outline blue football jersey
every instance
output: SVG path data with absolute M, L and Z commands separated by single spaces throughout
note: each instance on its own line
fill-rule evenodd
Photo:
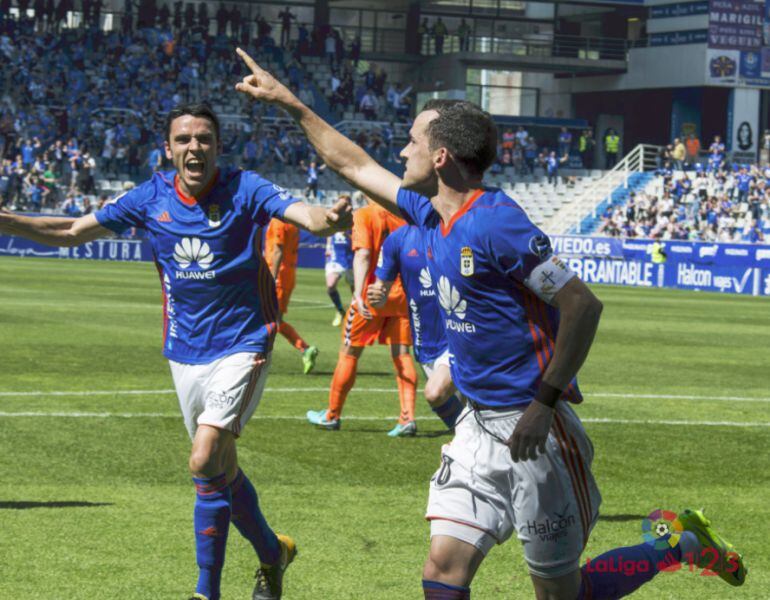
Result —
M 352 269 L 353 253 L 350 232 L 346 231 L 342 231 L 334 234 L 326 238 L 325 263 L 337 263 L 346 269 Z
M 394 281 L 400 274 L 407 298 L 415 357 L 421 363 L 428 363 L 439 357 L 447 348 L 447 340 L 431 275 L 427 267 L 425 246 L 420 229 L 414 226 L 404 226 L 391 233 L 384 242 L 380 255 L 380 261 L 375 272 L 376 277 L 384 281 Z
M 523 284 L 533 270 L 552 256 L 549 238 L 531 222 L 516 202 L 497 189 L 480 190 L 444 225 L 428 199 L 414 192 L 402 189 L 398 194 L 398 206 L 405 219 L 421 228 L 426 249 L 428 267 L 436 289 L 452 357 L 451 366 L 452 380 L 462 393 L 478 404 L 501 407 L 527 405 L 533 400 L 552 355 L 559 324 L 558 311 L 541 300 Z M 564 399 L 578 402 L 582 399 L 575 380 L 562 395 Z
M 236 352 L 266 352 L 271 349 L 279 318 L 274 282 L 260 252 L 262 245 L 262 230 L 273 217 L 281 218 L 287 206 L 296 201 L 287 192 L 252 172 L 236 170 L 219 171 L 217 179 L 206 196 L 198 202 L 185 200 L 175 187 L 174 172 L 157 173 L 148 181 L 128 192 L 96 213 L 96 218 L 101 225 L 119 234 L 130 226 L 144 229 L 151 244 L 161 281 L 164 301 L 164 356 L 175 361 L 190 364 L 203 364 Z

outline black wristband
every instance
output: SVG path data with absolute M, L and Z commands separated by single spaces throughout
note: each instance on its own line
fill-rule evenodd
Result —
M 553 409 L 562 394 L 562 391 L 552 386 L 544 381 L 542 381 L 535 397 L 535 401 L 539 402 Z

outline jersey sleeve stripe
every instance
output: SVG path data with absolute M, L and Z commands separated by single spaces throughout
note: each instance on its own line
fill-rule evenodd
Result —
M 531 301 L 527 292 L 527 290 L 520 288 L 524 304 L 525 312 L 537 359 L 541 375 L 542 376 L 547 366 L 547 359 L 544 353 L 544 345 L 543 338 L 541 338 L 539 329 L 534 321 L 532 317 Z
M 530 304 L 534 309 L 537 315 L 537 320 L 536 325 L 543 334 L 546 342 L 544 349 L 546 368 L 549 363 L 555 350 L 555 340 L 553 335 L 551 321 L 548 317 L 547 313 L 549 306 L 532 292 L 528 288 L 522 287 L 522 293 L 530 299 Z M 567 401 L 577 404 L 583 402 L 583 397 L 572 382 L 564 389 L 563 396 Z
M 163 331 L 162 342 L 164 349 L 166 345 L 168 330 L 168 299 L 163 278 L 163 269 L 156 259 L 155 264 L 159 276 L 161 287 L 163 306 Z

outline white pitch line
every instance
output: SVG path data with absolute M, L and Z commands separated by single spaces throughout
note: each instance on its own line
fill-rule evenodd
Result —
M 644 394 L 583 391 L 584 395 L 588 398 L 662 399 L 731 402 L 749 402 L 770 403 L 770 398 L 766 397 L 690 395 L 662 394 Z M 36 391 L 16 392 L 8 391 L 0 392 L 0 397 L 21 397 L 54 396 L 76 397 L 85 396 L 140 395 L 159 395 L 174 394 L 176 390 L 170 389 L 160 390 L 104 390 L 58 391 Z M 329 387 L 281 387 L 273 388 L 267 387 L 264 392 L 287 393 L 312 392 L 328 392 Z M 350 393 L 398 393 L 397 388 L 353 388 Z
M 56 396 L 72 397 L 91 396 L 132 395 L 161 395 L 176 394 L 175 390 L 171 389 L 165 389 L 161 390 L 116 390 L 112 391 L 108 390 L 66 391 L 39 391 L 17 392 L 0 392 L 0 397 L 23 397 Z M 271 388 L 267 387 L 264 392 L 287 393 L 310 392 L 328 392 L 329 387 L 285 388 Z M 396 393 L 399 391 L 395 388 L 354 388 L 351 393 Z
M 582 423 L 611 424 L 653 425 L 688 426 L 712 426 L 735 427 L 770 428 L 770 422 L 748 422 L 665 420 L 591 418 L 583 418 Z M 26 411 L 24 412 L 0 412 L 0 418 L 11 417 L 88 418 L 180 418 L 180 414 L 170 413 L 123 413 L 101 412 L 38 412 Z M 256 416 L 251 418 L 258 420 L 280 420 L 305 421 L 306 417 L 295 415 L 277 415 L 273 416 Z M 395 415 L 388 417 L 360 416 L 351 416 L 345 417 L 345 421 L 390 421 L 399 418 Z M 417 416 L 416 420 L 423 421 L 436 420 L 436 417 L 424 416 Z

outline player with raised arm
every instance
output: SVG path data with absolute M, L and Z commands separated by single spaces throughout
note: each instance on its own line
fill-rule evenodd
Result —
M 309 422 L 325 429 L 338 430 L 341 423 L 341 414 L 348 394 L 355 383 L 358 361 L 365 347 L 376 342 L 390 346 L 397 384 L 401 409 L 398 423 L 389 434 L 393 437 L 412 436 L 417 431 L 414 416 L 417 376 L 409 351 L 411 340 L 405 294 L 399 279 L 394 283 L 385 301 L 379 308 L 369 307 L 364 300 L 368 286 L 375 281 L 374 271 L 379 258 L 382 245 L 389 233 L 405 225 L 404 221 L 370 201 L 369 205 L 354 212 L 352 236 L 354 287 L 354 299 L 345 317 L 339 356 L 331 384 L 327 409 L 306 412 Z
M 552 251 L 549 239 L 528 218 L 516 202 L 497 189 L 482 187 L 483 174 L 496 157 L 497 129 L 490 115 L 467 101 L 429 101 L 411 126 L 409 141 L 400 154 L 406 165 L 403 181 L 382 167 L 359 147 L 313 113 L 286 88 L 239 49 L 251 72 L 235 88 L 253 98 L 281 106 L 296 120 L 326 165 L 385 207 L 421 228 L 427 248 L 429 270 L 437 288 L 450 350 L 456 359 L 451 366 L 452 380 L 470 404 L 458 420 L 453 441 L 442 449 L 442 465 L 431 481 L 427 515 L 431 522 L 431 548 L 423 571 L 425 598 L 469 598 L 472 579 L 488 551 L 515 533 L 521 542 L 538 599 L 618 598 L 630 594 L 671 563 L 689 555 L 706 564 L 712 551 L 719 558 L 710 567 L 731 585 L 742 585 L 746 572 L 741 558 L 698 511 L 684 511 L 679 518 L 684 530 L 676 546 L 664 551 L 648 543 L 612 550 L 595 559 L 645 561 L 650 568 L 630 574 L 580 568 L 579 559 L 598 516 L 600 497 L 590 469 L 594 450 L 570 403 L 582 400 L 575 379 L 592 343 L 603 305 Z M 539 533 L 557 527 L 558 536 Z
M 75 246 L 134 227 L 145 229 L 153 250 L 163 293 L 163 352 L 169 362 L 185 425 L 192 441 L 189 464 L 196 490 L 194 528 L 199 575 L 193 599 L 214 600 L 220 599 L 220 582 L 230 521 L 253 546 L 260 560 L 253 599 L 281 598 L 283 573 L 297 552 L 293 539 L 273 532 L 259 509 L 257 494 L 237 462 L 236 442 L 259 402 L 265 383 L 279 317 L 274 281 L 261 255 L 262 232 L 272 218 L 282 219 L 322 236 L 350 227 L 350 205 L 342 200 L 329 210 L 304 204 L 253 172 L 217 168 L 221 148 L 219 120 L 207 103 L 182 105 L 168 112 L 165 133 L 165 152 L 176 170 L 160 172 L 97 212 L 78 218 L 28 217 L 0 212 L 0 232 L 55 246 Z
M 367 300 L 375 308 L 384 304 L 395 280 L 400 277 L 407 299 L 415 358 L 420 364 L 427 378 L 424 394 L 431 408 L 449 429 L 453 429 L 464 406 L 455 393 L 450 372 L 450 355 L 435 288 L 427 263 L 427 253 L 419 228 L 409 225 L 392 232 L 384 242 L 380 255 L 381 259 L 375 271 L 376 281 L 367 288 Z
M 264 255 L 276 285 L 276 292 L 280 316 L 280 323 L 278 327 L 278 332 L 285 337 L 290 344 L 302 353 L 303 370 L 304 374 L 309 374 L 313 369 L 319 352 L 317 347 L 309 345 L 289 323 L 284 320 L 284 316 L 287 312 L 292 292 L 295 286 L 299 244 L 299 231 L 293 224 L 285 222 L 279 219 L 272 219 L 267 230 Z

